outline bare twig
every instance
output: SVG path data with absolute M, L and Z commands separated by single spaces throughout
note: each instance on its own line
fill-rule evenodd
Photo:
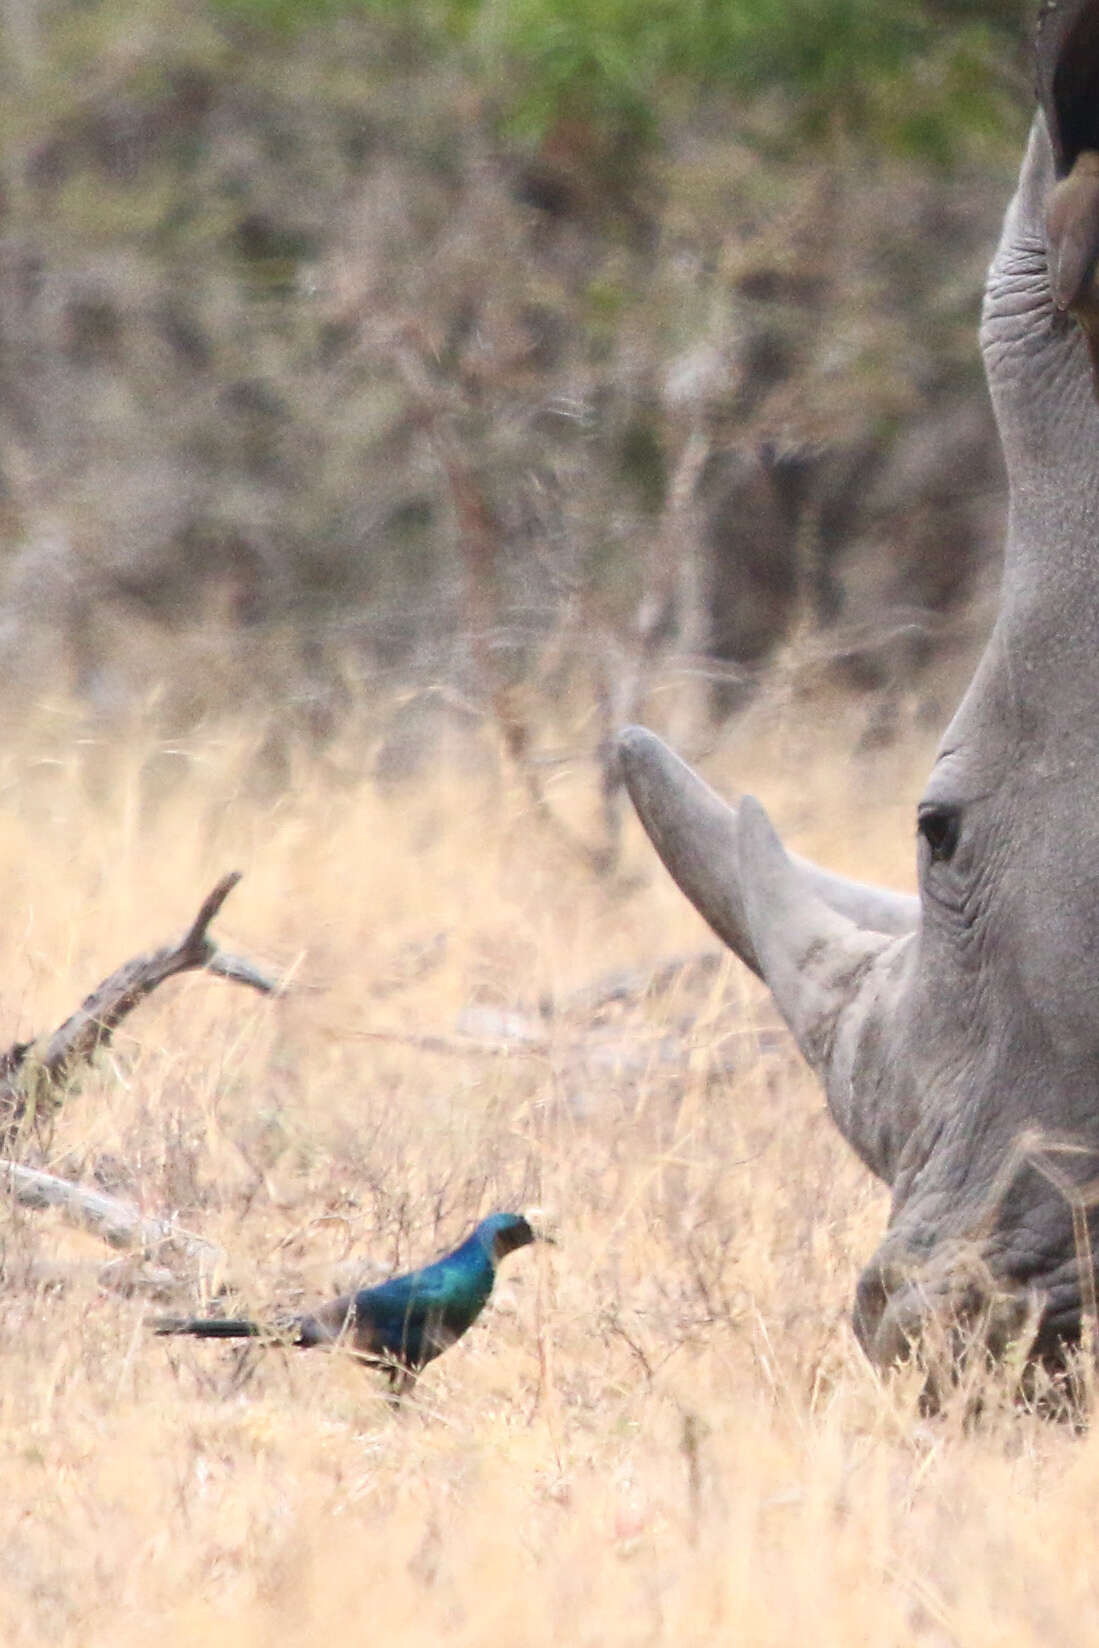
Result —
M 702 551 L 695 514 L 697 486 L 711 450 L 711 439 L 700 422 L 688 425 L 670 483 L 661 519 L 647 556 L 644 593 L 636 616 L 636 639 L 632 669 L 621 669 L 613 690 L 616 725 L 641 717 L 656 666 L 674 642 L 676 653 L 703 656 L 707 650 L 705 607 L 700 562 Z M 674 741 L 678 747 L 689 747 L 694 727 L 683 726 Z M 681 706 L 679 719 L 697 720 L 690 705 Z M 613 763 L 607 769 L 612 780 L 619 776 Z
M 616 872 L 619 854 L 619 829 L 612 809 L 604 808 L 610 832 L 605 843 L 592 846 L 570 827 L 551 804 L 540 774 L 531 759 L 532 735 L 531 716 L 521 688 L 504 678 L 488 639 L 500 630 L 504 618 L 497 580 L 501 554 L 502 527 L 472 460 L 469 447 L 460 432 L 461 403 L 450 388 L 432 380 L 413 326 L 393 345 L 392 357 L 403 378 L 414 407 L 418 423 L 448 486 L 458 529 L 458 547 L 465 573 L 464 600 L 472 659 L 487 709 L 491 712 L 505 750 L 523 784 L 535 816 L 550 833 L 598 879 Z M 610 743 L 604 737 L 599 763 L 605 776 Z M 609 764 L 617 775 L 617 754 Z
M 177 1227 L 173 1221 L 146 1217 L 129 1204 L 103 1193 L 44 1172 L 7 1161 L 0 1161 L 0 1183 L 18 1205 L 35 1209 L 55 1208 L 67 1222 L 92 1232 L 114 1247 L 155 1255 L 170 1246 L 210 1266 L 220 1266 L 225 1256 L 216 1245 Z
M 108 1042 L 119 1024 L 142 1000 L 167 979 L 185 971 L 202 969 L 270 995 L 278 992 L 281 983 L 247 959 L 223 952 L 206 931 L 242 875 L 235 871 L 223 876 L 204 900 L 192 924 L 180 940 L 134 957 L 106 978 L 42 1046 L 41 1040 L 15 1044 L 0 1056 L 0 1147 L 9 1148 L 26 1121 L 58 1108 L 74 1072 Z

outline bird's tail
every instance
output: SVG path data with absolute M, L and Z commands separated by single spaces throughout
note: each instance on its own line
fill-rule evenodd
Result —
M 215 1318 L 181 1318 L 165 1317 L 156 1319 L 150 1324 L 154 1333 L 158 1335 L 188 1335 L 202 1337 L 235 1339 L 242 1338 L 262 1338 L 276 1340 L 284 1336 L 275 1329 L 247 1319 Z

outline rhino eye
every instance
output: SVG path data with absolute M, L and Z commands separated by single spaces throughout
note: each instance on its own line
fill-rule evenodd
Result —
M 919 808 L 917 824 L 918 830 L 928 844 L 931 862 L 949 862 L 957 848 L 961 826 L 961 816 L 959 808 L 941 804 L 929 804 Z

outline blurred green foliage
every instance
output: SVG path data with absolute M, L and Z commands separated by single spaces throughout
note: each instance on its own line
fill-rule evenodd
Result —
M 342 695 L 342 659 L 469 687 L 472 654 L 461 570 L 472 518 L 492 548 L 508 671 L 571 613 L 577 589 L 611 631 L 631 636 L 646 563 L 683 476 L 684 429 L 696 419 L 725 451 L 797 452 L 837 498 L 820 561 L 848 542 L 897 545 L 901 573 L 874 571 L 875 589 L 915 588 L 914 604 L 940 604 L 940 539 L 956 562 L 986 553 L 984 515 L 941 529 L 912 489 L 881 523 L 870 480 L 903 457 L 906 420 L 918 419 L 915 447 L 941 439 L 953 474 L 957 407 L 985 408 L 972 332 L 987 261 L 1030 107 L 1018 0 L 810 0 L 39 0 L 0 16 L 0 570 L 40 649 L 44 684 L 64 653 L 83 690 L 119 669 L 137 692 L 165 666 L 162 634 L 212 624 L 252 685 L 299 694 L 303 723 L 318 727 Z M 755 658 L 786 617 L 739 586 L 722 598 Z M 185 721 L 230 693 L 221 674 L 182 670 L 173 703 Z M 709 491 L 699 509 L 724 517 L 732 492 Z M 286 636 L 302 653 L 295 684 L 284 661 Z M 812 566 L 821 533 L 806 505 Z M 715 536 L 705 556 L 740 552 Z
M 587 121 L 604 139 L 609 135 L 642 145 L 658 140 L 664 101 L 722 91 L 748 99 L 773 90 L 790 101 L 787 129 L 792 144 L 823 137 L 857 138 L 939 163 L 948 163 L 964 142 L 1000 132 L 1018 93 L 1027 6 L 1023 0 L 775 0 L 211 0 L 221 13 L 278 29 L 301 28 L 359 8 L 386 18 L 405 43 L 428 52 L 460 50 L 486 85 L 508 131 L 536 141 L 563 121 Z

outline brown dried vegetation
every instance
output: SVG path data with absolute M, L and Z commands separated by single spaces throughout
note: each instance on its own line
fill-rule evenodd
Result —
M 30 1153 L 44 1165 L 181 1220 L 225 1251 L 224 1277 L 172 1260 L 178 1301 L 226 1288 L 255 1309 L 292 1305 L 439 1251 L 487 1209 L 540 1202 L 556 1215 L 560 1245 L 512 1261 L 482 1322 L 422 1379 L 415 1400 L 395 1418 L 373 1379 L 339 1357 L 166 1344 L 147 1336 L 148 1297 L 99 1285 L 100 1245 L 41 1214 L 4 1210 L 0 1415 L 0 1638 L 8 1644 L 315 1643 L 326 1634 L 401 1642 L 510 1643 L 993 1644 L 1091 1641 L 1097 1582 L 1088 1531 L 1099 1471 L 1096 1441 L 1041 1422 L 989 1386 L 981 1425 L 966 1430 L 960 1409 L 921 1423 L 915 1379 L 878 1386 L 846 1324 L 853 1279 L 885 1219 L 884 1196 L 844 1149 L 763 996 L 729 963 L 673 971 L 648 992 L 638 982 L 665 957 L 707 949 L 707 937 L 634 833 L 617 876 L 598 879 L 535 817 L 528 792 L 487 760 L 478 776 L 444 772 L 384 796 L 368 783 L 303 768 L 278 803 L 248 798 L 252 737 L 230 730 L 189 745 L 168 807 L 147 786 L 165 752 L 135 739 L 124 751 L 58 751 L 52 765 L 9 751 L 0 770 L 0 871 L 8 880 L 3 1031 L 15 1037 L 56 1021 L 116 960 L 191 919 L 195 896 L 230 861 L 246 875 L 219 919 L 219 938 L 292 976 L 292 990 L 273 1001 L 191 972 L 142 1004 Z M 710 768 L 764 790 L 796 844 L 848 870 L 905 879 L 904 818 L 927 760 L 923 749 L 842 759 L 846 727 L 792 729 L 789 720 L 754 742 L 748 727 Z M 588 777 L 564 770 L 554 804 L 583 828 Z M 869 811 L 862 793 L 895 798 Z

